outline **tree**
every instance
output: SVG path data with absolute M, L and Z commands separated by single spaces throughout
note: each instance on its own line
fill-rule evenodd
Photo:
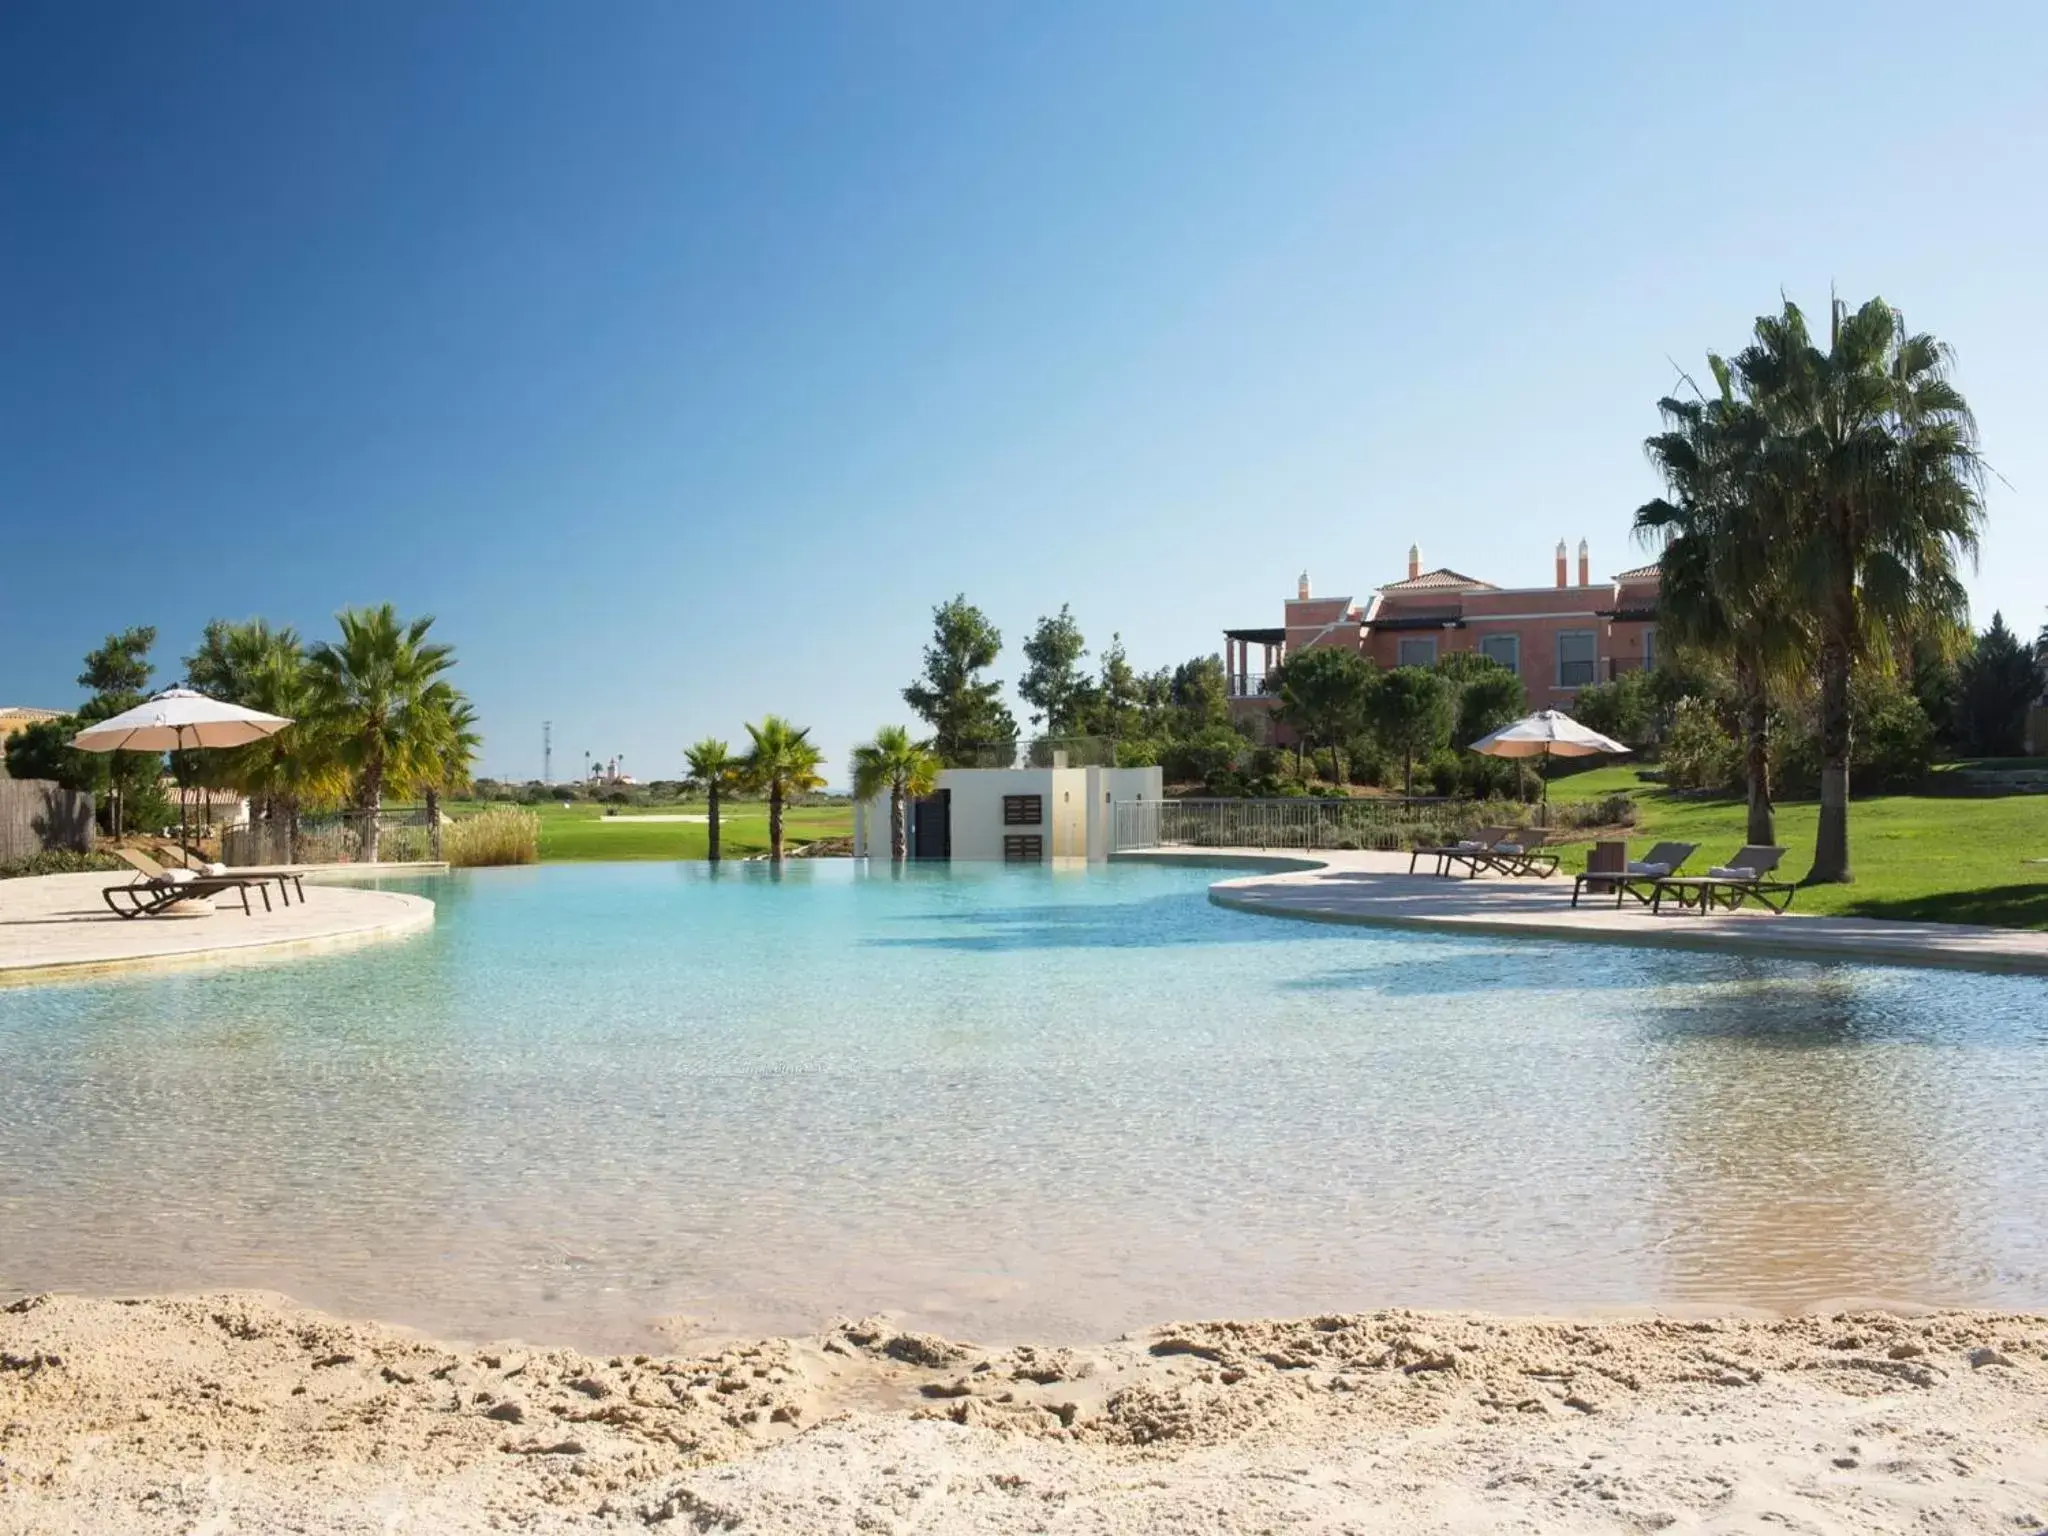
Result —
M 443 792 L 460 795 L 470 788 L 473 767 L 482 745 L 473 707 L 466 697 L 444 681 L 431 684 L 424 705 L 422 727 L 413 740 L 404 776 L 408 785 L 422 792 L 429 831 L 431 857 L 438 861 L 442 855 L 440 798 Z
M 1383 749 L 1402 758 L 1404 794 L 1412 797 L 1414 759 L 1434 752 L 1448 742 L 1452 723 L 1452 694 L 1444 677 L 1432 669 L 1411 666 L 1394 668 L 1379 675 L 1366 693 L 1364 711 L 1367 723 Z
M 9 776 L 16 779 L 50 781 L 75 792 L 91 792 L 101 783 L 106 764 L 97 756 L 70 746 L 71 740 L 85 725 L 76 715 L 65 715 L 28 724 L 6 739 L 4 757 Z
M 1277 716 L 1297 731 L 1299 739 L 1306 747 L 1327 747 L 1336 755 L 1361 723 L 1373 681 L 1372 665 L 1356 650 L 1344 645 L 1314 646 L 1290 656 L 1279 670 Z M 1340 780 L 1344 777 L 1341 759 L 1332 762 Z
M 154 626 L 136 626 L 107 637 L 101 647 L 88 653 L 76 682 L 92 694 L 76 713 L 79 728 L 109 719 L 146 701 L 154 666 L 147 658 L 158 634 Z M 152 811 L 159 820 L 166 806 L 161 790 L 163 759 L 160 753 L 115 752 L 94 755 L 101 761 L 93 770 L 93 788 L 107 790 L 107 831 L 118 837 L 140 816 Z
M 1784 572 L 1791 610 L 1810 616 L 1816 632 L 1820 703 L 1821 805 L 1810 883 L 1847 882 L 1852 878 L 1848 822 L 1853 713 L 1850 683 L 1859 662 L 1888 666 L 1892 638 L 1955 623 L 1968 611 L 1958 564 L 1975 555 L 1983 516 L 1982 477 L 1974 419 L 1951 378 L 1952 354 L 1929 333 L 1908 333 L 1899 314 L 1875 297 L 1855 311 L 1833 302 L 1826 351 L 1812 341 L 1802 312 L 1788 301 L 1779 315 L 1758 318 L 1754 342 L 1733 360 L 1733 370 L 1764 419 L 1766 438 L 1759 470 L 1760 492 L 1784 513 L 1784 537 L 1775 543 L 1773 562 Z
M 1717 393 L 1690 399 L 1666 397 L 1657 405 L 1666 429 L 1646 440 L 1645 452 L 1666 483 L 1669 497 L 1648 501 L 1635 513 L 1637 535 L 1661 543 L 1658 618 L 1666 642 L 1725 659 L 1732 669 L 1741 720 L 1747 794 L 1747 839 L 1751 844 L 1772 845 L 1776 839 L 1770 764 L 1773 684 L 1805 666 L 1811 651 L 1810 629 L 1785 590 L 1786 497 L 1765 471 L 1769 427 L 1763 412 L 1737 392 L 1734 370 L 1724 358 L 1708 355 Z
M 2028 708 L 2041 694 L 2041 678 L 2033 655 L 1995 611 L 1990 628 L 1977 638 L 1973 648 L 1960 664 L 1956 715 L 1961 745 L 1972 753 L 1988 756 L 2017 755 L 2023 748 Z
M 446 710 L 446 697 L 433 691 L 437 681 L 454 663 L 453 647 L 426 639 L 434 620 L 429 616 L 402 623 L 389 603 L 374 608 L 345 610 L 338 616 L 340 639 L 315 645 L 308 659 L 312 702 L 323 728 L 332 732 L 336 757 L 351 779 L 353 803 L 362 820 L 361 845 L 363 859 L 375 863 L 379 852 L 378 820 L 386 787 L 400 788 L 421 761 L 425 744 L 442 724 L 436 712 Z
M 924 744 L 915 741 L 903 726 L 885 726 L 878 730 L 873 741 L 856 747 L 853 756 L 853 780 L 856 799 L 867 801 L 887 790 L 890 800 L 892 861 L 901 862 L 907 858 L 907 800 L 931 794 L 937 784 L 939 761 Z
M 208 623 L 199 648 L 184 660 L 189 685 L 235 704 L 292 719 L 295 723 L 276 734 L 225 752 L 199 754 L 201 781 L 235 788 L 248 795 L 259 818 L 282 831 L 286 862 L 297 860 L 300 817 L 309 804 L 338 799 L 348 788 L 330 723 L 319 716 L 305 650 L 296 631 L 257 619 L 240 625 L 217 620 Z
M 905 702 L 934 729 L 932 747 L 946 765 L 972 765 L 981 753 L 993 747 L 1006 758 L 1014 756 L 1017 731 L 1015 719 L 1000 698 L 1002 683 L 984 679 L 981 674 L 993 664 L 1001 649 L 1001 633 L 961 594 L 934 609 L 934 637 L 924 650 L 924 673 L 902 691 Z
M 1027 666 L 1018 683 L 1018 695 L 1034 709 L 1033 724 L 1042 724 L 1046 735 L 1057 737 L 1075 734 L 1078 712 L 1088 692 L 1088 683 L 1078 664 L 1086 654 L 1085 640 L 1067 605 L 1063 604 L 1057 616 L 1042 617 L 1023 647 Z
M 715 864 L 721 860 L 721 801 L 724 793 L 738 784 L 743 765 L 742 759 L 732 754 L 725 740 L 706 737 L 685 750 L 686 787 L 706 795 L 708 811 L 708 860 Z
M 747 726 L 753 744 L 746 760 L 745 774 L 750 785 L 767 796 L 769 808 L 770 858 L 778 863 L 783 859 L 783 809 L 788 799 L 823 787 L 825 782 L 816 771 L 823 760 L 823 752 L 808 740 L 808 728 L 798 728 L 779 716 L 769 715 L 758 725 Z
M 1170 676 L 1168 692 L 1173 707 L 1180 717 L 1170 734 L 1177 736 L 1194 736 L 1212 727 L 1229 725 L 1229 711 L 1227 679 L 1222 657 L 1211 654 L 1193 658 L 1174 668 Z

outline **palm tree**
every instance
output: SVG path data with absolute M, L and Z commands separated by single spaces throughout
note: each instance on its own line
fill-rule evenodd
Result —
M 853 756 L 853 782 L 856 799 L 866 802 L 887 790 L 890 800 L 892 861 L 901 862 L 907 858 L 907 799 L 931 794 L 936 786 L 940 763 L 928 746 L 913 739 L 907 729 L 896 725 L 879 728 L 873 741 L 856 747 Z
M 442 857 L 440 797 L 443 792 L 460 795 L 471 787 L 472 769 L 482 744 L 474 709 L 467 697 L 444 681 L 437 681 L 428 688 L 422 712 L 422 728 L 410 743 L 404 778 L 408 787 L 417 787 L 423 794 L 429 834 L 430 856 L 437 861 Z
M 363 859 L 375 862 L 379 852 L 378 818 L 388 780 L 400 788 L 416 771 L 446 709 L 446 698 L 434 691 L 437 679 L 454 664 L 453 647 L 426 641 L 434 619 L 427 616 L 402 624 L 389 603 L 372 608 L 344 610 L 338 617 L 340 640 L 316 645 L 308 658 L 315 711 L 334 734 L 338 758 L 351 775 L 354 805 L 362 820 L 361 847 Z
M 1765 415 L 1767 430 L 1761 472 L 1786 510 L 1788 535 L 1781 556 L 1789 594 L 1816 627 L 1820 701 L 1821 807 L 1810 883 L 1847 882 L 1852 878 L 1848 826 L 1852 670 L 1860 662 L 1889 665 L 1895 636 L 1939 631 L 1964 619 L 1968 602 L 1957 571 L 1962 557 L 1975 555 L 1983 515 L 1981 466 L 1974 419 L 1950 376 L 1952 354 L 1930 334 L 1908 333 L 1899 314 L 1877 298 L 1853 311 L 1835 300 L 1825 352 L 1810 338 L 1803 314 L 1788 300 L 1781 314 L 1758 319 L 1754 342 L 1732 361 L 1750 399 Z
M 721 798 L 723 791 L 737 785 L 744 763 L 731 753 L 727 741 L 707 737 L 685 750 L 687 787 L 705 793 L 708 807 L 708 860 L 715 864 L 721 859 Z
M 783 856 L 783 814 L 787 798 L 824 787 L 824 781 L 816 771 L 823 760 L 823 752 L 808 740 L 808 728 L 798 728 L 780 716 L 769 715 L 758 725 L 747 726 L 753 744 L 745 762 L 745 777 L 752 786 L 767 795 L 769 807 L 770 859 L 779 863 Z
M 1770 709 L 1773 683 L 1795 671 L 1808 653 L 1807 628 L 1785 594 L 1781 560 L 1785 532 L 1782 504 L 1759 471 L 1765 440 L 1763 415 L 1737 395 L 1730 367 L 1720 356 L 1709 356 L 1716 396 L 1658 402 L 1666 430 L 1649 438 L 1644 447 L 1672 493 L 1638 508 L 1635 524 L 1639 537 L 1660 542 L 1659 633 L 1673 643 L 1727 659 L 1733 670 L 1741 715 L 1748 799 L 1747 841 L 1759 845 L 1775 844 L 1775 821 L 1770 779 Z
M 232 703 L 293 719 L 294 724 L 278 733 L 242 747 L 207 754 L 206 780 L 247 794 L 260 820 L 282 834 L 284 862 L 297 861 L 300 817 L 307 805 L 337 800 L 348 788 L 332 732 L 317 712 L 306 654 L 296 631 L 257 619 L 244 624 L 210 623 L 199 651 L 185 660 L 192 685 Z

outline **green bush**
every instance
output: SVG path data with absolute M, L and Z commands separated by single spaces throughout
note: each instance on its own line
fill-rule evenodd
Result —
M 1917 788 L 1932 769 L 1936 731 L 1918 699 L 1896 676 L 1867 671 L 1851 680 L 1852 729 L 1849 778 L 1853 793 Z M 1777 731 L 1774 756 L 1774 778 L 1780 793 L 1808 797 L 1818 794 L 1821 766 L 1817 700 L 1807 700 Z
M 1613 681 L 1580 689 L 1570 712 L 1582 724 L 1639 751 L 1656 743 L 1660 707 L 1654 675 L 1647 670 L 1623 673 Z
M 1662 760 L 1666 783 L 1676 789 L 1729 790 L 1741 783 L 1743 767 L 1741 747 L 1725 727 L 1714 705 L 1708 699 L 1689 697 L 1677 701 L 1672 727 L 1663 745 Z
M 44 851 L 19 860 L 0 863 L 0 879 L 75 873 L 120 871 L 128 867 L 112 855 L 96 852 L 82 853 L 68 848 Z
M 474 867 L 537 863 L 541 820 L 533 812 L 502 805 L 494 805 L 475 815 L 457 819 L 442 831 L 443 856 L 452 867 Z

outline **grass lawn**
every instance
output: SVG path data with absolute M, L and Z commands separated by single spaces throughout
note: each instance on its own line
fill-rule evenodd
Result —
M 557 803 L 530 807 L 541 819 L 540 854 L 542 861 L 593 860 L 697 860 L 707 856 L 708 825 L 701 821 L 664 821 L 649 818 L 682 815 L 703 816 L 707 809 L 701 801 L 646 809 L 622 808 L 617 816 L 605 817 L 602 807 L 579 802 L 566 809 Z M 767 806 L 764 802 L 746 801 L 721 807 L 722 854 L 735 859 L 768 851 Z M 825 837 L 851 837 L 852 807 L 843 804 L 791 807 L 785 814 L 785 835 L 791 847 Z M 471 814 L 486 807 L 483 802 L 463 802 L 449 805 L 450 815 Z
M 1800 890 L 1793 911 L 1896 919 L 1978 923 L 2048 929 L 2048 863 L 2027 863 L 2048 858 L 2048 795 L 1897 794 L 1854 799 L 1849 810 L 1853 885 L 1819 886 Z M 1553 780 L 1552 797 L 1579 801 L 1624 792 L 1636 801 L 1640 815 L 1629 845 L 1637 857 L 1654 841 L 1672 839 L 1700 844 L 1692 866 L 1698 873 L 1730 856 L 1745 842 L 1746 805 L 1735 799 L 1699 800 L 1645 782 L 1636 768 L 1606 767 Z M 1818 815 L 1817 801 L 1797 801 L 1777 806 L 1777 842 L 1789 849 L 1783 869 L 1795 881 L 1809 868 Z M 1566 849 L 1565 873 L 1584 868 L 1586 844 Z

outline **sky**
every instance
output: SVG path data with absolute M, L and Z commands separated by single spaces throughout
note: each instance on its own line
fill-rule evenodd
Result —
M 339 608 L 383 601 L 434 617 L 483 720 L 485 773 L 535 778 L 551 720 L 558 778 L 614 754 L 638 778 L 679 777 L 684 744 L 778 711 L 811 728 L 838 783 L 853 743 L 897 721 L 937 603 L 963 592 L 1003 630 L 1005 680 L 1035 619 L 1069 603 L 1095 649 L 1114 632 L 1146 668 L 1216 651 L 1224 627 L 1274 624 L 1302 569 L 1321 593 L 1358 597 L 1405 573 L 1406 550 L 1503 585 L 1546 583 L 1555 541 L 1590 539 L 1597 574 L 1640 563 L 1630 518 L 1658 488 L 1641 452 L 1659 397 L 1789 295 L 1821 322 L 1830 296 L 1881 296 L 1952 345 L 1994 475 L 1973 608 L 2032 634 L 2048 616 L 2048 283 L 2048 5 L 1591 6 L 1145 3 L 690 5 L 673 0 L 176 4 L 13 0 L 0 10 L 0 699 L 70 708 L 82 654 L 112 630 L 154 623 L 165 684 L 209 618 L 263 616 L 324 638 Z

